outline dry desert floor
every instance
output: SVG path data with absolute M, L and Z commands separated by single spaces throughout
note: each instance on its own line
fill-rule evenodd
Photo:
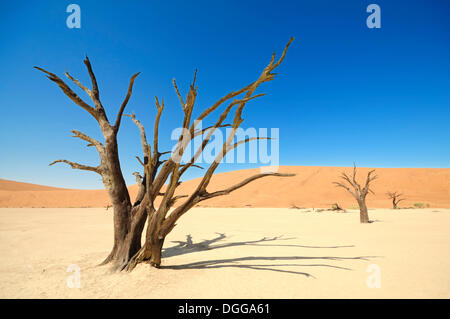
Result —
M 179 224 L 166 240 L 162 269 L 155 269 L 141 263 L 132 273 L 111 273 L 107 266 L 96 267 L 108 253 L 112 245 L 112 211 L 101 208 L 0 208 L 0 298 L 450 298 L 450 234 L 450 209 L 404 209 L 398 210 L 380 209 L 370 210 L 371 224 L 360 224 L 357 210 L 346 213 L 314 212 L 310 209 L 258 208 L 195 208 L 181 219 Z M 81 288 L 69 288 L 67 282 L 74 273 L 67 271 L 69 266 L 74 264 L 80 268 Z M 378 277 L 381 288 L 369 288 L 368 283 L 375 283 Z

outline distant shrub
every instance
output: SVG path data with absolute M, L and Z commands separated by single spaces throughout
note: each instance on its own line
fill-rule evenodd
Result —
M 428 208 L 431 206 L 427 203 L 418 202 L 413 204 L 415 208 Z

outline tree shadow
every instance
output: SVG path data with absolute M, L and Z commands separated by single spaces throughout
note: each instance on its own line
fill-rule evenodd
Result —
M 244 261 L 279 261 L 302 260 L 330 260 L 334 261 L 351 260 L 362 260 L 367 261 L 371 258 L 375 258 L 378 256 L 368 256 L 346 257 L 326 256 L 318 257 L 308 256 L 310 257 L 302 256 L 276 256 L 266 257 L 250 256 L 248 257 L 244 257 L 225 259 L 209 260 L 179 265 L 165 266 L 161 266 L 162 269 L 170 269 L 174 270 L 187 269 L 203 269 L 226 268 L 242 268 L 258 270 L 262 270 L 302 275 L 308 277 L 317 278 L 309 273 L 297 271 L 272 268 L 273 267 L 325 267 L 351 271 L 351 268 L 319 263 L 313 264 L 282 264 L 278 263 L 270 264 L 235 264 Z
M 248 241 L 243 241 L 224 243 L 214 244 L 223 240 L 228 237 L 223 233 L 215 233 L 219 236 L 208 240 L 204 240 L 198 243 L 194 243 L 190 234 L 186 235 L 186 241 L 170 241 L 178 244 L 175 246 L 164 248 L 162 254 L 163 258 L 166 258 L 200 251 L 224 248 L 240 246 L 264 246 L 287 247 L 310 248 L 347 248 L 354 247 L 354 245 L 332 246 L 310 246 L 290 244 L 264 244 L 264 243 L 284 240 L 291 240 L 296 238 L 292 237 L 287 238 L 282 236 L 264 237 L 258 240 Z
M 318 257 L 316 256 L 248 256 L 246 257 L 208 260 L 178 265 L 173 265 L 161 266 L 162 269 L 170 269 L 174 270 L 189 269 L 239 268 L 258 270 L 262 270 L 301 275 L 308 277 L 317 278 L 309 273 L 293 270 L 278 269 L 273 267 L 324 267 L 350 271 L 353 269 L 344 267 L 323 263 L 303 264 L 281 263 L 275 263 L 267 264 L 263 263 L 243 264 L 239 262 L 278 261 L 313 260 L 321 261 L 326 260 L 332 261 L 359 260 L 368 261 L 379 256 L 365 256 L 349 257 L 327 256 Z M 284 238 L 281 236 L 269 237 L 263 237 L 262 239 L 251 241 L 244 241 L 216 244 L 227 237 L 222 233 L 217 233 L 218 236 L 209 240 L 204 240 L 198 243 L 194 243 L 190 234 L 186 236 L 186 241 L 174 241 L 178 245 L 164 249 L 163 253 L 163 257 L 169 257 L 181 255 L 199 251 L 230 247 L 252 245 L 259 246 L 291 247 L 321 249 L 319 248 L 345 248 L 354 247 L 354 245 L 338 246 L 309 246 L 290 244 L 260 244 L 262 243 L 271 242 L 279 240 L 290 240 L 296 238 Z

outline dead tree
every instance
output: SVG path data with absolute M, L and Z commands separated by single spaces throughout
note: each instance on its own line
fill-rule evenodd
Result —
M 88 57 L 84 61 L 92 83 L 92 89 L 87 88 L 76 79 L 66 72 L 66 76 L 85 92 L 92 99 L 93 107 L 85 102 L 58 76 L 39 67 L 37 69 L 47 74 L 49 79 L 56 83 L 71 100 L 91 114 L 98 123 L 104 138 L 104 144 L 78 131 L 73 131 L 73 136 L 88 142 L 88 146 L 94 146 L 99 154 L 101 163 L 97 166 L 88 166 L 65 160 L 57 160 L 49 165 L 60 162 L 70 165 L 74 169 L 88 170 L 100 174 L 104 185 L 109 195 L 114 211 L 114 244 L 111 252 L 102 264 L 112 264 L 113 268 L 119 270 L 131 270 L 140 262 L 148 262 L 155 267 L 159 267 L 161 263 L 161 253 L 165 238 L 184 214 L 201 201 L 228 194 L 259 178 L 270 176 L 292 176 L 294 175 L 271 172 L 257 174 L 227 188 L 209 193 L 207 188 L 216 169 L 227 152 L 243 144 L 260 138 L 250 138 L 235 142 L 234 137 L 237 130 L 243 122 L 242 113 L 247 102 L 265 95 L 253 93 L 264 82 L 272 81 L 276 74 L 272 72 L 281 64 L 293 39 L 291 38 L 279 59 L 275 62 L 275 53 L 259 77 L 248 85 L 225 95 L 203 111 L 194 121 L 192 117 L 197 94 L 196 73 L 184 100 L 174 79 L 173 85 L 184 113 L 182 127 L 186 133 L 181 134 L 174 149 L 168 159 L 163 160 L 162 156 L 171 152 L 160 152 L 158 145 L 159 137 L 159 123 L 164 107 L 164 102 L 155 97 L 155 101 L 157 112 L 153 128 L 153 144 L 148 143 L 144 127 L 136 118 L 134 114 L 128 115 L 139 128 L 144 160 L 137 158 L 143 167 L 143 177 L 135 173 L 140 189 L 135 201 L 131 201 L 120 167 L 117 138 L 125 108 L 130 98 L 134 82 L 139 73 L 131 77 L 127 93 L 119 109 L 114 124 L 108 119 L 100 99 L 99 88 Z M 195 163 L 210 141 L 215 131 L 225 126 L 231 126 L 231 130 L 214 162 L 209 164 L 200 182 L 190 195 L 179 195 L 175 194 L 183 174 L 190 168 L 199 167 Z M 189 161 L 182 165 L 181 159 L 188 145 L 196 136 L 203 136 L 203 141 Z M 225 103 L 229 104 L 218 117 L 214 125 L 203 129 L 198 129 L 197 125 Z M 141 237 L 147 220 L 145 242 L 141 246 Z M 234 109 L 234 115 L 230 123 L 226 123 L 228 116 Z M 155 202 L 158 196 L 162 199 L 157 207 Z M 173 204 L 185 198 L 176 208 Z
M 375 170 L 369 171 L 363 188 L 356 180 L 357 169 L 354 164 L 353 172 L 350 176 L 344 172 L 342 173 L 341 178 L 344 182 L 334 182 L 337 186 L 345 189 L 357 200 L 360 210 L 360 223 L 369 223 L 368 209 L 366 203 L 366 197 L 369 192 L 373 194 L 373 192 L 370 188 L 370 183 L 377 178 L 377 175 L 373 175 Z
M 400 198 L 404 195 L 403 194 L 396 192 L 388 192 L 385 194 L 389 197 L 388 198 L 392 200 L 393 208 L 394 209 L 398 209 L 398 206 L 399 202 L 405 200 L 405 198 Z
M 331 209 L 329 210 L 334 211 L 341 211 L 346 212 L 345 209 L 344 209 L 341 207 L 340 206 L 338 203 L 335 203 L 331 205 Z

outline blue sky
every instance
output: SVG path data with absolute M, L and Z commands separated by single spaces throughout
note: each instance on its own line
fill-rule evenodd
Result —
M 77 129 L 100 139 L 97 123 L 82 109 L 70 101 L 54 84 L 33 68 L 36 64 L 62 76 L 66 70 L 86 84 L 90 82 L 82 60 L 88 53 L 99 83 L 102 101 L 110 118 L 114 118 L 125 94 L 130 76 L 141 70 L 126 111 L 134 111 L 147 128 L 149 137 L 155 113 L 154 96 L 166 99 L 166 108 L 161 121 L 161 149 L 171 149 L 171 130 L 179 126 L 183 114 L 170 82 L 174 76 L 184 94 L 194 71 L 198 67 L 198 111 L 225 94 L 254 80 L 268 62 L 273 51 L 280 53 L 291 35 L 295 38 L 276 80 L 261 87 L 268 95 L 248 105 L 244 112 L 244 128 L 280 128 L 280 165 L 350 166 L 353 162 L 366 167 L 450 167 L 450 25 L 448 1 L 364 1 L 360 0 L 338 1 L 233 1 L 43 1 L 0 1 L 0 90 L 2 113 L 0 120 L 0 178 L 71 188 L 102 188 L 100 177 L 94 173 L 74 170 L 63 164 L 49 167 L 48 163 L 60 158 L 96 165 L 99 160 L 94 149 L 85 147 L 86 143 L 71 137 L 70 129 Z M 129 119 L 124 119 L 119 136 L 119 148 L 124 175 L 128 183 L 135 183 L 131 173 L 140 168 L 134 156 L 140 154 L 139 133 Z M 81 29 L 68 29 L 66 8 L 72 2 L 81 7 Z M 366 8 L 372 2 L 381 7 L 381 29 L 368 29 Z M 260 166 L 256 164 L 223 164 L 217 172 Z M 188 177 L 197 177 L 202 171 L 194 171 Z

